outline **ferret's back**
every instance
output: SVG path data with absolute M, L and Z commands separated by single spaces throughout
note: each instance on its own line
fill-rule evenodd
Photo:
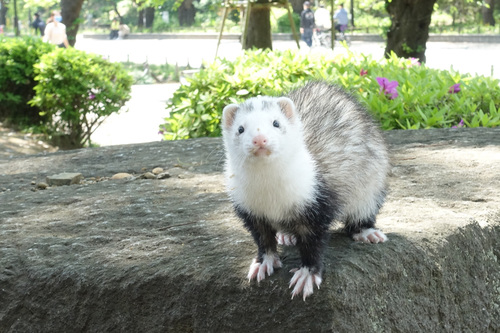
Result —
M 303 124 L 303 132 L 306 145 L 317 163 L 318 169 L 330 187 L 342 192 L 341 197 L 348 202 L 361 199 L 365 196 L 371 197 L 385 191 L 385 180 L 389 166 L 388 155 L 385 143 L 379 127 L 365 108 L 350 95 L 338 87 L 322 82 L 311 82 L 303 87 L 291 92 L 288 96 L 294 103 Z

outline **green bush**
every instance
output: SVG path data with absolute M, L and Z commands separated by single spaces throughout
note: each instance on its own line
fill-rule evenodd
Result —
M 34 64 L 38 63 L 42 55 L 54 50 L 55 46 L 51 44 L 45 43 L 39 38 L 5 38 L 0 38 L 0 119 L 22 127 L 39 126 L 42 120 L 38 107 L 28 105 L 27 102 L 33 98 L 34 94 L 33 88 L 36 84 L 34 77 Z
M 344 87 L 360 100 L 380 122 L 385 130 L 462 126 L 475 127 L 480 126 L 491 127 L 500 125 L 500 81 L 489 77 L 464 75 L 454 71 L 446 71 L 431 69 L 423 65 L 417 64 L 415 60 L 397 58 L 394 54 L 389 60 L 375 61 L 369 56 L 350 54 L 345 56 L 329 57 L 324 55 L 302 54 L 295 51 L 269 51 L 255 50 L 247 52 L 233 62 L 223 59 L 219 59 L 196 75 L 176 91 L 167 106 L 169 114 L 165 124 L 160 127 L 165 139 L 183 139 L 206 136 L 221 136 L 221 130 L 219 124 L 222 110 L 226 104 L 243 102 L 247 98 L 259 95 L 281 95 L 311 80 L 324 80 Z M 398 96 L 393 99 L 382 91 L 377 79 L 381 77 L 398 82 L 396 90 Z M 455 84 L 459 84 L 460 92 L 449 91 Z
M 277 27 L 277 31 L 280 33 L 292 33 L 292 30 L 289 18 L 287 13 L 285 13 L 278 18 L 276 22 Z M 294 22 L 297 33 L 299 33 L 300 21 L 300 15 L 297 14 L 293 12 L 292 14 L 292 18 Z
M 111 113 L 119 111 L 120 109 L 130 97 L 132 79 L 119 63 L 111 63 L 100 56 L 70 48 L 68 49 L 58 49 L 41 57 L 39 63 L 35 65 L 35 79 L 38 83 L 34 89 L 36 94 L 29 104 L 40 108 L 42 116 L 46 117 L 45 130 L 59 144 L 67 148 L 78 148 L 90 143 L 90 137 L 93 132 Z

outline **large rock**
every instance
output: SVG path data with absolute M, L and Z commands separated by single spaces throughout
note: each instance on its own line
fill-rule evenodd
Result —
M 299 259 L 296 248 L 279 248 L 284 267 L 259 284 L 246 281 L 246 273 L 256 249 L 250 236 L 235 217 L 223 187 L 223 147 L 219 138 L 86 149 L 0 160 L 0 332 L 357 332 L 499 332 L 500 325 L 500 129 L 387 131 L 393 165 L 388 200 L 377 220 L 391 240 L 385 244 L 369 245 L 354 243 L 335 226 L 326 252 L 324 282 L 305 303 L 301 298 L 292 299 L 288 285 L 291 269 L 297 267 Z M 36 190 L 32 182 L 60 172 L 79 172 L 86 178 L 80 184 Z M 143 179 L 140 175 L 160 167 L 173 176 L 167 179 Z M 108 179 L 119 172 L 131 173 L 133 178 L 121 180 Z

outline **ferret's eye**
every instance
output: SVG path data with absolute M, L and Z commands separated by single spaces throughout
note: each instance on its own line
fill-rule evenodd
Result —
M 280 126 L 279 122 L 276 120 L 274 120 L 273 125 L 274 127 L 279 128 Z
M 244 127 L 243 126 L 239 126 L 238 130 L 239 134 L 242 134 L 244 131 Z

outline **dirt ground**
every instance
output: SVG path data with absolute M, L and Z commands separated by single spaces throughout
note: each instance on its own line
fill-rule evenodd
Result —
M 0 121 L 0 158 L 7 158 L 19 155 L 33 154 L 53 152 L 57 151 L 58 149 L 39 139 L 41 138 L 34 135 L 21 133 L 5 126 Z

